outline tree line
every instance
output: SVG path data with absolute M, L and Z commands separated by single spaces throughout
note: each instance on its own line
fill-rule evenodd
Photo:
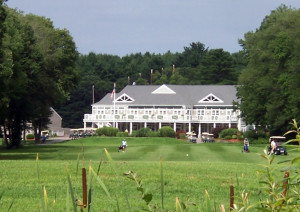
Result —
M 83 114 L 91 112 L 91 106 L 93 98 L 93 88 L 95 102 L 99 101 L 103 96 L 112 91 L 114 82 L 118 92 L 128 84 L 144 85 L 149 84 L 157 85 L 164 84 L 230 84 L 237 85 L 240 102 L 234 103 L 242 112 L 242 116 L 247 124 L 254 124 L 259 127 L 266 128 L 274 133 L 287 130 L 283 127 L 293 118 L 300 119 L 300 113 L 298 109 L 300 105 L 300 85 L 298 81 L 300 73 L 300 26 L 300 10 L 282 5 L 265 17 L 260 27 L 255 32 L 247 32 L 239 42 L 244 50 L 234 53 L 230 53 L 222 49 L 210 49 L 200 42 L 192 42 L 181 52 L 172 53 L 169 51 L 163 54 L 145 53 L 134 53 L 121 57 L 114 55 L 90 53 L 86 55 L 79 54 L 76 49 L 76 45 L 68 30 L 54 28 L 52 20 L 31 14 L 25 15 L 18 11 L 9 8 L 0 0 L 0 133 L 4 136 L 3 143 L 9 146 L 19 146 L 21 139 L 21 132 L 31 123 L 38 141 L 41 129 L 45 128 L 49 122 L 50 110 L 51 105 L 63 118 L 63 126 L 68 127 L 82 127 Z

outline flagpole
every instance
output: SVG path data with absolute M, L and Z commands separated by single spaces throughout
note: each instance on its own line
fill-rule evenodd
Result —
M 113 95 L 114 99 L 114 106 L 113 119 L 113 126 L 114 128 L 116 124 L 115 123 L 115 99 L 116 87 L 116 83 L 114 83 L 114 91 Z
M 92 87 L 92 93 L 93 103 L 94 105 L 94 84 Z

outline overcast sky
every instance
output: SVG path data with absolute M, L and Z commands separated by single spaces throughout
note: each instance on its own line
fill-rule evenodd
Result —
M 294 8 L 300 8 L 300 0 L 196 0 L 79 0 L 8 0 L 7 5 L 12 8 L 16 8 L 22 11 L 26 14 L 31 13 L 49 18 L 52 20 L 56 28 L 65 28 L 69 30 L 71 35 L 76 43 L 77 49 L 81 54 L 87 54 L 91 52 L 124 56 L 128 54 L 142 52 L 159 53 L 163 54 L 170 50 L 172 53 L 179 52 L 183 52 L 183 48 L 188 46 L 193 42 L 200 42 L 210 49 L 221 48 L 232 53 L 242 49 L 238 44 L 238 39 L 244 38 L 244 33 L 254 30 L 259 27 L 264 17 L 283 3 Z

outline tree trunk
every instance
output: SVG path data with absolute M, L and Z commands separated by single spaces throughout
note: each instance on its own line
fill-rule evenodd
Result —
M 23 139 L 25 145 L 26 143 L 26 123 L 23 123 L 23 137 L 22 135 Z
M 19 114 L 16 114 L 15 117 L 14 122 L 13 120 L 12 131 L 11 137 L 12 137 L 11 143 L 11 147 L 19 147 L 19 146 L 21 142 L 21 137 L 22 131 L 21 122 Z
M 39 140 L 39 135 L 37 131 L 37 127 L 38 126 L 34 125 L 34 136 L 36 144 L 38 141 L 39 143 L 40 138 Z
M 6 146 L 7 148 L 8 144 L 8 139 L 6 126 L 4 124 L 3 129 L 4 129 L 3 136 L 3 146 Z

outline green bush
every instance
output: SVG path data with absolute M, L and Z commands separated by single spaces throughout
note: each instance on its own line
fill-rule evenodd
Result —
M 146 135 L 148 136 L 146 137 L 159 137 L 160 136 L 158 132 L 152 131 Z
M 231 135 L 227 135 L 223 138 L 226 140 L 229 140 L 233 137 Z
M 136 136 L 137 132 L 137 131 L 134 130 L 132 131 L 130 136 L 133 137 L 138 137 Z
M 258 135 L 255 130 L 249 130 L 244 133 L 244 137 L 249 139 L 250 140 L 257 140 L 258 139 Z
M 232 139 L 237 139 L 237 135 L 232 135 Z
M 174 128 L 172 128 L 168 126 L 165 126 L 159 129 L 160 138 L 161 137 L 170 137 L 174 138 L 175 137 L 175 133 L 173 129 Z
M 26 137 L 26 139 L 34 139 L 34 135 L 32 134 L 27 134 Z
M 119 131 L 119 129 L 113 127 L 109 127 L 103 126 L 105 127 L 99 128 L 96 130 L 96 135 L 101 136 L 105 135 L 106 136 L 116 136 Z
M 228 129 L 223 129 L 219 134 L 219 138 L 223 138 L 226 139 L 226 137 L 230 136 L 229 140 L 230 139 L 232 138 L 232 135 L 237 135 L 238 131 L 238 129 L 236 128 L 226 128 Z
M 186 133 L 180 133 L 179 135 L 179 139 L 186 139 Z
M 116 137 L 129 137 L 129 133 L 127 132 L 117 132 Z
M 184 138 L 186 136 L 186 132 L 183 130 L 177 130 L 176 133 L 176 138 L 179 139 L 180 139 L 180 135 L 183 134 L 184 134 Z
M 136 137 L 150 137 L 148 135 L 150 134 L 151 130 L 150 128 L 140 128 L 140 129 L 136 131 Z
M 268 139 L 264 138 L 260 138 L 262 137 L 259 138 L 255 140 L 249 140 L 250 144 L 252 143 L 253 144 L 268 144 L 269 143 Z

